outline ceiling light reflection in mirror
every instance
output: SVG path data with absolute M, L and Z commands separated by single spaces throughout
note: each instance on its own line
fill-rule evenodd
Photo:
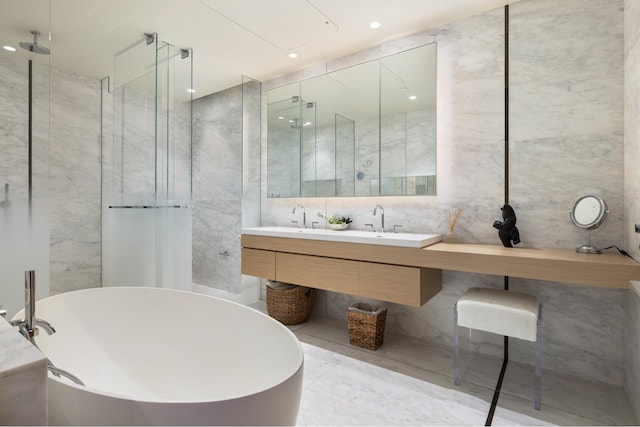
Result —
M 406 195 L 435 195 L 436 101 L 436 45 L 432 44 L 409 50 L 377 60 L 367 62 L 271 90 L 268 94 L 268 120 L 267 179 L 268 197 L 316 197 Z

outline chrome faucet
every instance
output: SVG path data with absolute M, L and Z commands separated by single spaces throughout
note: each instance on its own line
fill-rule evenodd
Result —
M 10 321 L 10 325 L 18 327 L 19 332 L 37 348 L 39 348 L 35 341 L 34 337 L 38 334 L 38 326 L 42 327 L 49 335 L 55 334 L 56 330 L 49 322 L 35 317 L 35 273 L 32 269 L 25 272 L 25 319 Z M 48 359 L 47 368 L 52 374 L 58 377 L 63 376 L 80 385 L 84 386 L 84 384 L 79 378 L 67 371 L 56 366 Z M 0 310 L 0 316 L 6 316 L 6 310 Z
M 25 272 L 25 307 L 24 314 L 25 316 L 23 320 L 14 320 L 9 323 L 13 326 L 16 326 L 21 334 L 35 345 L 32 338 L 37 335 L 39 331 L 38 326 L 42 327 L 49 335 L 51 335 L 56 332 L 54 327 L 48 322 L 35 317 L 35 271 L 29 270 Z
M 385 228 L 384 219 L 384 209 L 381 205 L 377 204 L 373 211 L 373 215 L 375 216 L 379 208 L 380 212 L 381 218 L 381 227 L 380 231 L 382 232 L 386 231 L 383 229 Z
M 295 214 L 297 208 L 303 209 L 302 210 L 302 228 L 306 228 L 306 213 L 305 209 L 302 205 L 298 204 L 295 206 L 294 207 L 292 213 Z

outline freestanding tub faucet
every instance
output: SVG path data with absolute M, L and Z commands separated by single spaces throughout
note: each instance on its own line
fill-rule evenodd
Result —
M 37 348 L 39 348 L 35 341 L 34 337 L 38 334 L 39 330 L 37 326 L 41 327 L 50 335 L 56 333 L 55 329 L 49 322 L 35 317 L 35 271 L 29 270 L 25 272 L 25 315 L 24 319 L 10 321 L 10 325 L 18 327 L 19 332 Z M 48 370 L 54 375 L 58 377 L 63 376 L 80 385 L 84 385 L 84 383 L 74 375 L 69 372 L 57 367 L 48 359 Z M 3 313 L 0 311 L 0 315 L 7 315 Z
M 385 231 L 384 216 L 384 209 L 381 205 L 377 204 L 373 211 L 373 215 L 375 216 L 377 212 L 378 208 L 380 211 L 381 219 L 380 224 L 381 222 L 381 227 L 380 231 L 383 232 Z
M 20 320 L 14 320 L 10 322 L 12 326 L 16 326 L 24 337 L 33 343 L 33 337 L 38 334 L 38 326 L 42 327 L 50 335 L 55 334 L 55 329 L 49 322 L 35 318 L 35 271 L 29 270 L 25 272 L 25 302 L 24 319 Z
M 302 228 L 306 228 L 306 213 L 305 209 L 302 205 L 298 204 L 294 206 L 292 213 L 295 214 L 297 208 L 298 208 L 302 209 Z

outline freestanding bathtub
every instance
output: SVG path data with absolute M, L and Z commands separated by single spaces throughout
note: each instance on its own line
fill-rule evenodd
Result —
M 43 299 L 36 304 L 36 316 L 50 322 L 58 331 L 49 337 L 42 329 L 35 340 L 43 352 L 56 366 L 73 374 L 86 384 L 81 386 L 49 374 L 49 424 L 58 425 L 294 425 L 299 411 L 303 373 L 303 353 L 301 345 L 289 329 L 264 314 L 233 302 L 194 293 L 156 288 L 111 287 L 76 291 Z

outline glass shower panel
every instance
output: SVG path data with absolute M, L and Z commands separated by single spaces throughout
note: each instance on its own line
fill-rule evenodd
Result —
M 317 134 L 316 131 L 316 102 L 301 100 L 300 105 L 300 120 L 296 127 L 301 131 L 301 151 L 302 185 L 302 197 L 314 197 L 319 195 L 318 192 L 322 190 L 322 186 L 318 184 Z
M 269 197 L 301 197 L 302 169 L 302 149 L 301 145 L 302 134 L 299 124 L 301 120 L 300 101 L 299 95 L 288 96 L 285 98 L 277 97 L 270 95 L 268 110 L 269 133 L 268 138 L 268 166 L 267 189 Z
M 192 56 L 190 51 L 180 51 L 170 44 L 158 41 L 157 35 L 149 34 L 142 40 L 115 55 L 113 87 L 110 94 L 103 97 L 112 100 L 112 109 L 103 101 L 103 127 L 112 129 L 111 133 L 103 132 L 103 286 L 153 286 L 191 290 L 191 144 Z
M 156 237 L 156 270 L 157 286 L 191 290 L 192 278 L 192 208 L 191 204 L 192 162 L 192 96 L 193 92 L 192 71 L 192 53 L 188 50 L 181 50 L 170 44 L 161 41 L 157 54 L 156 139 L 156 207 L 155 211 Z
M 260 208 L 261 204 L 261 138 L 262 84 L 258 81 L 243 75 L 242 92 L 242 182 L 242 201 L 241 228 L 260 226 L 261 222 Z M 239 274 L 241 286 L 240 293 L 242 297 L 241 302 L 246 304 L 260 300 L 261 278 Z M 234 245 L 231 262 L 235 262 L 235 271 L 241 273 L 241 259 L 239 245 Z M 235 278 L 232 274 L 228 280 L 233 283 Z M 232 230 L 240 232 L 242 230 Z
M 355 191 L 355 121 L 339 114 L 335 114 L 335 168 L 336 172 L 335 191 L 335 196 L 352 195 Z M 360 180 L 364 179 L 364 174 L 362 172 L 356 177 Z
M 50 109 L 50 55 L 31 53 L 19 48 L 16 52 L 0 51 L 0 103 L 2 111 L 0 115 L 0 213 L 0 302 L 11 317 L 24 306 L 25 271 L 33 269 L 36 273 L 36 299 L 49 295 L 49 199 Z M 21 16 L 9 17 L 9 21 L 27 22 L 42 33 L 38 43 L 50 49 L 49 38 L 49 23 L 50 7 L 49 2 L 24 1 L 22 7 L 10 8 L 8 13 L 17 13 Z M 3 28 L 1 32 L 4 40 L 17 46 L 19 41 L 26 39 L 31 35 L 21 25 L 14 29 Z

